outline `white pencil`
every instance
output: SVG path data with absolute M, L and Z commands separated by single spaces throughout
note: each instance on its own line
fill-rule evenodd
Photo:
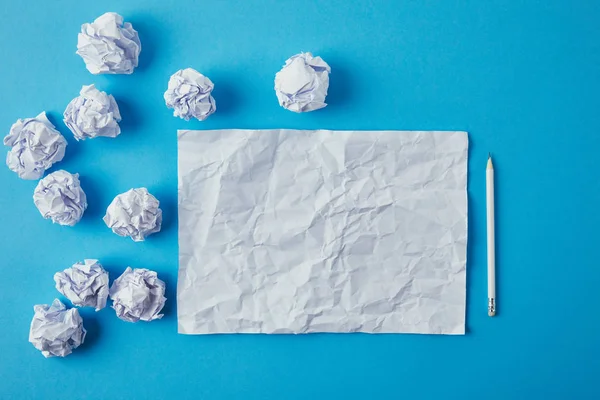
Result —
M 495 315 L 496 311 L 495 277 L 495 242 L 494 203 L 494 170 L 491 155 L 489 155 L 486 170 L 486 197 L 487 219 L 487 244 L 488 266 L 488 315 L 491 317 Z

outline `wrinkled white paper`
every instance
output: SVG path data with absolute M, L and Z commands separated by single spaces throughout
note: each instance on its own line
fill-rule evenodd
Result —
M 109 277 L 108 273 L 97 260 L 91 259 L 85 259 L 83 263 L 79 262 L 61 272 L 55 273 L 54 278 L 57 290 L 71 301 L 73 305 L 82 307 L 87 306 L 94 307 L 97 312 L 105 307 L 109 291 L 108 286 Z
M 53 223 L 69 226 L 73 226 L 82 219 L 83 214 L 87 207 L 87 198 L 81 187 L 78 174 L 72 174 L 64 170 L 59 170 L 48 175 L 39 181 L 34 191 L 33 199 L 36 206 L 43 217 L 47 219 L 51 219 Z
M 121 131 L 118 122 L 121 121 L 121 116 L 116 102 L 113 96 L 99 90 L 93 85 L 83 86 L 78 97 L 74 98 L 68 105 L 63 115 L 65 123 L 73 134 L 76 140 L 84 140 L 88 138 L 105 137 L 113 138 L 119 135 Z
M 34 316 L 30 326 L 29 341 L 47 358 L 55 356 L 64 357 L 72 353 L 72 350 L 78 347 L 84 342 L 86 331 L 83 326 L 83 321 L 77 309 L 73 308 L 67 309 L 65 305 L 56 298 L 50 307 L 46 304 L 34 306 Z
M 289 58 L 282 69 L 275 75 L 275 90 L 280 106 L 297 113 L 317 110 L 326 107 L 325 99 L 328 91 L 329 83 L 330 66 L 320 57 L 313 57 L 311 53 L 300 53 Z
M 181 118 L 187 121 L 193 118 L 203 121 L 216 111 L 216 103 L 211 94 L 214 87 L 213 82 L 207 77 L 192 68 L 188 68 L 178 71 L 172 75 L 169 81 L 167 91 L 163 94 L 167 107 L 174 109 L 173 115 Z
M 128 22 L 124 23 L 123 16 L 113 12 L 108 12 L 98 17 L 93 23 L 86 23 L 81 26 L 81 31 L 78 35 L 77 52 L 83 59 L 89 72 L 93 74 L 131 74 L 138 65 L 138 58 L 141 51 L 141 45 L 137 31 Z
M 465 323 L 465 294 L 467 230 L 467 136 L 466 132 L 237 130 L 180 131 L 178 135 L 179 235 L 178 330 L 183 334 L 345 332 L 463 334 Z
M 103 219 L 106 224 L 115 234 L 125 237 L 131 237 L 135 242 L 144 241 L 147 236 L 160 231 L 162 222 L 162 211 L 159 207 L 159 201 L 144 188 L 132 189 L 115 197 L 109 206 Z
M 136 322 L 140 320 L 149 322 L 153 320 L 162 318 L 164 314 L 159 314 L 164 306 L 166 299 L 164 296 L 165 290 L 165 283 L 157 277 L 157 273 L 146 269 L 132 269 L 128 266 L 123 274 L 115 280 L 110 288 L 109 294 L 118 318 L 128 322 Z
M 9 133 L 4 139 L 4 144 L 11 147 L 7 155 L 6 162 L 7 166 L 13 171 L 17 173 L 19 177 L 23 179 L 34 180 L 41 178 L 46 170 L 50 168 L 53 164 L 62 160 L 64 156 L 67 144 L 66 140 L 48 119 L 44 111 L 34 118 L 19 119 L 12 126 Z

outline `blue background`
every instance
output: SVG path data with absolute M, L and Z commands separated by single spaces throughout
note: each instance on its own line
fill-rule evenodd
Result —
M 36 182 L 21 180 L 7 168 L 0 168 L 0 398 L 29 399 L 107 398 L 298 399 L 329 398 L 368 399 L 423 398 L 499 399 L 542 398 L 599 398 L 600 346 L 600 264 L 598 260 L 600 185 L 597 163 L 600 141 L 600 2 L 591 0 L 502 1 L 498 0 L 294 1 L 251 0 L 41 1 L 3 1 L 0 6 L 0 94 L 0 126 L 5 134 L 17 118 L 33 117 L 44 109 L 69 143 L 64 161 L 53 167 L 79 173 L 90 204 L 81 222 L 73 228 L 59 226 L 41 218 L 31 199 Z M 467 335 L 455 337 L 409 335 L 321 334 L 298 336 L 235 335 L 178 336 L 176 324 L 177 230 L 176 129 L 283 128 L 465 130 L 470 133 L 468 283 Z M 98 258 L 114 278 L 128 266 L 155 269 L 168 285 L 165 318 L 156 322 L 132 324 L 116 319 L 113 310 L 81 310 L 88 333 L 86 343 L 65 359 L 45 359 L 27 340 L 33 304 L 48 303 L 60 294 L 54 289 L 53 274 L 84 258 Z M 130 76 L 92 76 L 75 53 L 79 27 L 107 11 L 117 11 L 139 31 L 142 45 L 139 68 Z M 279 107 L 273 89 L 273 78 L 287 57 L 305 50 L 323 57 L 333 67 L 327 109 L 298 116 Z M 76 143 L 62 121 L 61 114 L 83 85 L 92 83 L 115 96 L 123 115 L 122 134 L 116 139 L 100 139 Z M 159 198 L 164 212 L 163 231 L 141 244 L 112 234 L 100 218 L 116 194 L 143 185 Z M 162 97 L 170 74 L 184 67 L 194 67 L 214 80 L 218 111 L 205 122 L 179 120 L 166 108 Z M 488 150 L 495 154 L 497 202 L 498 317 L 486 316 L 486 274 L 484 169 Z

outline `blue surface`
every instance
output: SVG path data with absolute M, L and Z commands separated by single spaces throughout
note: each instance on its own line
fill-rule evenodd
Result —
M 0 126 L 5 134 L 17 118 L 33 117 L 44 109 L 69 142 L 66 159 L 55 167 L 79 173 L 90 204 L 81 224 L 68 229 L 41 218 L 31 199 L 36 182 L 19 180 L 8 168 L 0 167 L 0 300 L 0 398 L 5 399 L 168 399 L 338 399 L 449 398 L 474 399 L 600 398 L 600 338 L 598 236 L 600 189 L 597 161 L 600 144 L 600 1 L 473 1 L 283 1 L 107 0 L 95 2 L 54 0 L 41 2 L 7 1 L 1 2 L 0 45 Z M 176 333 L 177 220 L 176 130 L 181 129 L 247 128 L 414 129 L 466 130 L 470 133 L 468 289 L 467 336 L 458 337 L 405 335 L 183 336 Z M 27 340 L 33 304 L 50 303 L 57 295 L 52 274 L 84 258 L 99 258 L 114 278 L 127 266 L 154 268 L 167 283 L 166 316 L 159 322 L 132 324 L 117 320 L 112 309 L 82 311 L 88 335 L 86 343 L 66 359 L 45 359 Z M 120 12 L 139 32 L 143 48 L 138 69 L 131 76 L 91 76 L 75 53 L 78 28 L 106 11 Z M 273 90 L 273 76 L 289 55 L 308 50 L 323 57 L 333 68 L 328 108 L 298 116 L 279 107 Z M 61 120 L 62 111 L 83 85 L 92 83 L 115 96 L 123 114 L 123 133 L 116 140 L 100 139 L 76 143 Z M 115 194 L 144 185 L 161 200 L 165 220 L 162 232 L 139 244 L 115 235 L 100 220 Z M 172 72 L 191 65 L 214 80 L 218 111 L 205 122 L 178 120 L 164 105 L 162 95 Z M 497 189 L 498 317 L 486 317 L 486 277 L 484 171 L 487 152 L 495 154 Z

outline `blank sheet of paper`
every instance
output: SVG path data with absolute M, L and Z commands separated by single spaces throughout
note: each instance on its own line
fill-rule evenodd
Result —
M 467 161 L 468 139 L 466 132 L 414 131 L 245 130 L 178 131 L 179 238 L 178 329 L 183 334 L 345 332 L 463 334 L 465 325 L 467 222 Z

